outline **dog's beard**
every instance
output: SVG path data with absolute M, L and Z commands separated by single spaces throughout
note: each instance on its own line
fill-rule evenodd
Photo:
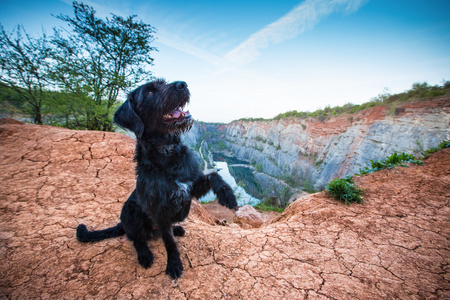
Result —
M 181 121 L 176 121 L 169 124 L 165 123 L 161 126 L 165 129 L 162 129 L 167 133 L 173 134 L 180 135 L 187 132 L 191 129 L 194 122 L 194 121 L 190 115 L 189 114 L 189 118 L 185 118 Z
M 180 97 L 178 94 L 177 97 L 171 97 L 168 99 L 177 99 L 178 101 L 171 103 L 164 102 L 162 103 L 170 107 L 172 107 L 167 110 L 163 110 L 164 112 L 162 116 L 158 118 L 158 122 L 165 132 L 170 133 L 177 134 L 181 134 L 186 132 L 190 130 L 194 122 L 189 110 L 184 109 L 189 102 L 189 91 Z

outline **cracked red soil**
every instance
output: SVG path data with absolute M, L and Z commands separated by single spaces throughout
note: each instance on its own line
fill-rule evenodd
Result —
M 178 239 L 185 270 L 180 280 L 172 280 L 164 273 L 166 262 L 164 246 L 160 240 L 150 243 L 156 259 L 154 265 L 146 270 L 139 265 L 132 244 L 122 237 L 84 245 L 75 239 L 75 228 L 81 222 L 93 230 L 117 224 L 122 204 L 135 186 L 133 155 L 135 141 L 121 134 L 70 130 L 45 126 L 26 125 L 3 119 L 0 127 L 0 159 L 2 184 L 0 190 L 0 297 L 19 299 L 42 298 L 64 299 L 87 298 L 101 299 L 106 298 L 131 299 L 135 298 L 206 299 L 319 299 L 323 298 L 346 299 L 405 299 L 450 299 L 450 208 L 450 148 L 434 154 L 424 161 L 425 165 L 381 171 L 355 180 L 365 192 L 365 204 L 347 206 L 330 199 L 323 192 L 297 200 L 276 221 L 257 229 L 243 229 L 234 224 L 224 226 L 216 225 L 213 218 L 197 201 L 184 225 L 187 235 Z

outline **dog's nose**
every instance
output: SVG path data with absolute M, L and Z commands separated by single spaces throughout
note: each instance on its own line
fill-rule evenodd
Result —
M 176 88 L 182 90 L 182 89 L 186 89 L 187 87 L 187 83 L 183 81 L 178 81 L 176 84 Z

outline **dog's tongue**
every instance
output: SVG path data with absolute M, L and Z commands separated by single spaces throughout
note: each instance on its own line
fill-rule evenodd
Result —
M 180 117 L 185 115 L 189 115 L 189 111 L 185 112 L 180 110 L 176 110 L 172 112 L 172 116 L 175 118 L 180 118 Z
M 176 110 L 172 112 L 172 116 L 175 118 L 179 118 L 182 114 L 183 112 L 179 110 Z

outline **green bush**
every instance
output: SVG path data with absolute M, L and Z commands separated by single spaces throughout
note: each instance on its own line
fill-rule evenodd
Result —
M 254 206 L 254 208 L 255 208 L 261 211 L 270 211 L 283 212 L 285 208 L 286 205 L 281 207 L 280 206 L 276 197 L 265 197 L 264 200 Z
M 269 205 L 262 203 L 258 203 L 253 207 L 261 211 L 270 211 L 283 212 L 285 208 L 276 207 L 276 206 Z
M 347 176 L 347 177 L 339 179 L 332 180 L 326 187 L 327 193 L 336 199 L 345 203 L 350 204 L 354 202 L 359 203 L 363 201 L 361 197 L 362 191 L 358 188 L 354 186 L 354 183 L 351 177 Z
M 262 172 L 263 170 L 263 165 L 261 164 L 257 164 L 256 167 L 257 172 Z
M 317 167 L 318 167 L 325 161 L 321 160 L 317 160 L 314 162 L 314 166 Z
M 222 140 L 220 140 L 217 144 L 213 145 L 215 146 L 215 150 L 220 151 L 226 150 L 227 148 L 226 143 Z
M 360 173 L 355 175 L 363 175 L 378 171 L 384 169 L 392 169 L 398 166 L 407 167 L 407 163 L 410 163 L 418 165 L 423 165 L 423 162 L 417 159 L 411 154 L 404 153 L 400 153 L 394 152 L 391 156 L 387 156 L 385 160 L 371 160 L 368 164 L 369 166 L 363 169 L 360 169 Z
M 308 193 L 316 193 L 317 191 L 318 190 L 314 189 L 314 186 L 311 181 L 307 179 L 303 179 L 301 185 L 302 190 Z
M 433 147 L 427 150 L 423 151 L 422 150 L 422 154 L 423 158 L 425 158 L 429 156 L 431 154 L 445 148 L 449 148 L 450 146 L 450 140 L 445 140 L 441 142 L 437 147 Z

